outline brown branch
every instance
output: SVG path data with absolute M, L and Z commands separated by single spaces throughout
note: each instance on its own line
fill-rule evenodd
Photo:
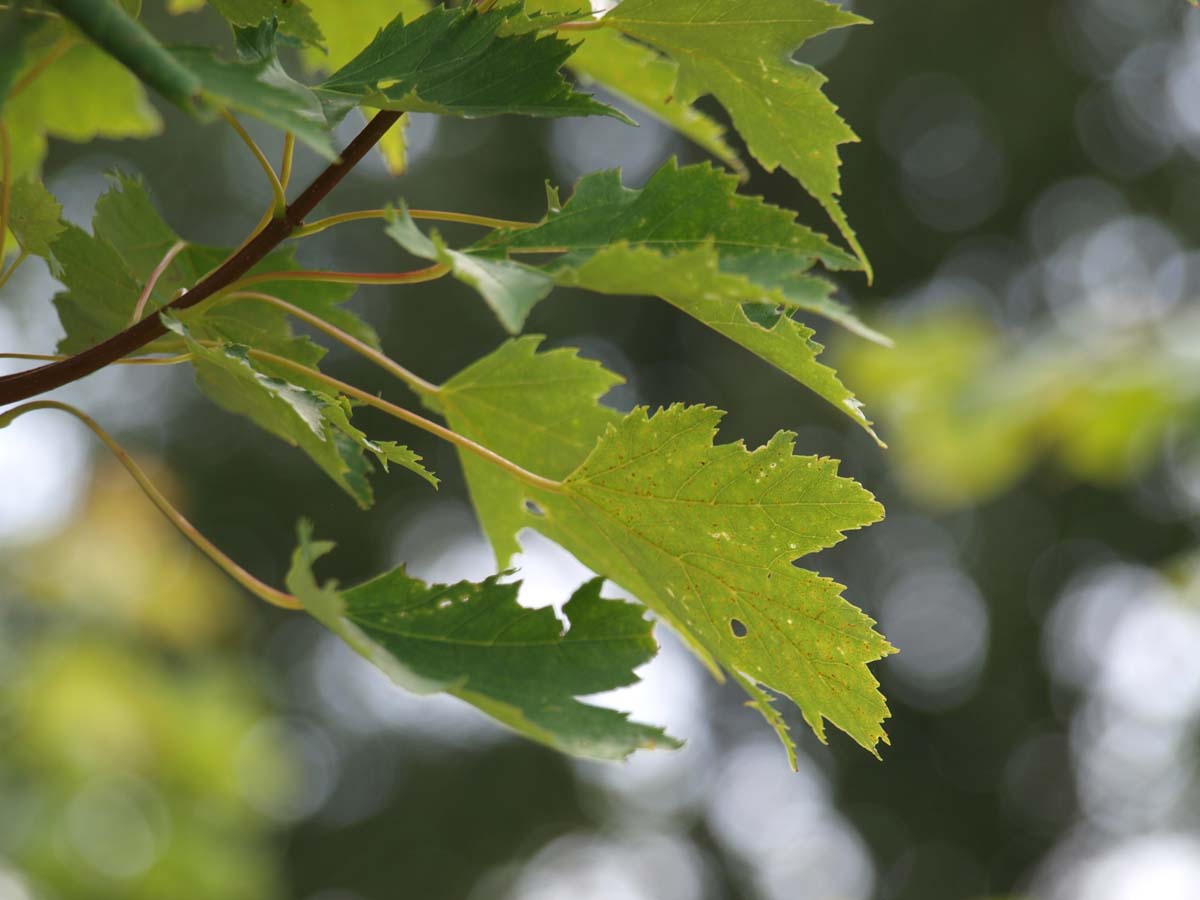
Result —
M 304 219 L 364 156 L 399 118 L 399 112 L 381 111 L 375 115 L 343 151 L 340 159 L 330 165 L 288 206 L 284 215 L 271 221 L 236 253 L 188 292 L 163 309 L 176 311 L 190 308 L 237 281 L 302 224 Z M 85 377 L 135 351 L 166 333 L 158 314 L 142 320 L 103 342 L 64 360 L 0 378 L 0 406 L 25 400 Z

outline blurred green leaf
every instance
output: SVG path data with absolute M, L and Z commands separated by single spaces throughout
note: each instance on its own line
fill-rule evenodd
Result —
M 161 131 L 161 119 L 150 103 L 142 84 L 135 75 L 106 53 L 93 45 L 81 43 L 71 46 L 4 106 L 4 118 L 12 143 L 12 168 L 14 177 L 38 172 L 47 151 L 47 138 L 52 137 L 83 143 L 99 138 L 151 137 Z M 44 26 L 38 36 L 37 51 L 28 53 L 18 77 L 26 75 L 67 39 L 62 25 L 54 23 Z
M 50 0 L 50 4 L 68 24 L 131 71 L 146 84 L 176 105 L 192 111 L 200 89 L 200 80 L 174 57 L 136 17 L 140 9 L 140 0 L 131 4 L 123 4 L 110 0 Z
M 232 26 L 243 28 L 254 28 L 275 18 L 280 32 L 306 45 L 316 48 L 323 43 L 322 31 L 313 17 L 309 4 L 295 0 L 207 0 Z M 198 10 L 204 5 L 205 0 L 168 0 L 168 9 L 176 14 Z
M 0 112 L 3 111 L 7 95 L 24 63 L 31 39 L 45 23 L 43 18 L 29 13 L 16 6 L 12 6 L 7 10 L 0 12 Z
M 898 349 L 890 352 L 850 345 L 841 353 L 841 363 L 878 403 L 896 441 L 893 463 L 905 487 L 922 502 L 938 507 L 955 507 L 987 501 L 1012 485 L 1047 454 L 1077 478 L 1100 484 L 1115 484 L 1142 472 L 1157 459 L 1167 433 L 1194 433 L 1189 418 L 1199 402 L 1193 362 L 1185 355 L 1164 350 L 1160 334 L 1170 331 L 1174 347 L 1186 347 L 1200 331 L 1200 319 L 1187 310 L 1174 314 L 1168 324 L 1150 329 L 1103 330 L 1087 337 L 1044 329 L 1036 339 L 1013 342 L 980 314 L 959 308 L 922 314 L 893 324 Z

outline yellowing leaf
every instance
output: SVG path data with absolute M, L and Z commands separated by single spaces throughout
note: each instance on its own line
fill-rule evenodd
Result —
M 353 4 L 341 0 L 307 0 L 307 4 L 324 36 L 321 47 L 306 47 L 303 56 L 306 66 L 313 70 L 331 71 L 342 67 L 367 46 L 381 29 L 400 15 L 407 23 L 419 17 L 430 8 L 423 0 L 354 0 Z
M 161 131 L 161 120 L 149 101 L 140 81 L 112 57 L 90 44 L 79 44 L 66 52 L 4 106 L 4 117 L 12 140 L 14 177 L 38 172 L 46 153 L 48 136 L 83 143 L 98 138 L 150 137 Z M 24 71 L 42 59 L 40 55 L 30 58 Z

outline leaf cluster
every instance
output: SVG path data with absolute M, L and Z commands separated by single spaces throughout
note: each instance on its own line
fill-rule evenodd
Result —
M 856 139 L 823 92 L 824 77 L 791 57 L 808 38 L 864 20 L 821 0 L 627 0 L 598 19 L 565 0 L 427 8 L 419 1 L 361 4 L 354 14 L 327 0 L 210 0 L 231 25 L 232 49 L 165 45 L 113 0 L 59 1 L 51 17 L 16 11 L 3 17 L 0 92 L 4 127 L 18 136 L 5 158 L 13 212 L 5 221 L 21 256 L 42 256 L 64 289 L 53 299 L 64 331 L 58 353 L 79 356 L 150 316 L 162 324 L 135 361 L 190 363 L 202 393 L 304 452 L 361 507 L 372 505 L 371 471 L 395 464 L 438 486 L 437 477 L 405 446 L 371 437 L 354 422 L 357 409 L 367 404 L 454 443 L 481 523 L 496 552 L 498 574 L 477 584 L 427 585 L 400 569 L 347 591 L 318 580 L 311 567 L 331 548 L 303 528 L 287 584 L 297 603 L 410 691 L 451 693 L 530 737 L 566 752 L 612 760 L 644 747 L 675 745 L 661 730 L 579 699 L 631 683 L 656 650 L 646 610 L 678 632 L 715 675 L 738 681 L 793 755 L 795 746 L 769 692 L 790 698 L 822 740 L 827 720 L 874 753 L 888 712 L 868 665 L 893 650 L 835 584 L 795 563 L 882 517 L 880 505 L 832 460 L 797 454 L 792 433 L 781 430 L 762 448 L 715 442 L 720 410 L 684 405 L 621 414 L 602 402 L 620 376 L 566 348 L 541 351 L 539 336 L 517 336 L 438 386 L 387 357 L 373 328 L 344 307 L 360 283 L 404 284 L 449 276 L 474 288 L 509 333 L 519 335 L 532 309 L 562 286 L 606 296 L 655 296 L 790 376 L 875 437 L 861 404 L 829 366 L 803 317 L 818 316 L 874 342 L 887 342 L 835 299 L 829 273 L 871 272 L 840 205 L 839 146 Z M 294 139 L 339 167 L 332 130 L 356 110 L 476 117 L 654 116 L 731 168 L 666 162 L 641 189 L 626 187 L 615 170 L 587 175 L 564 203 L 554 189 L 540 221 L 520 223 L 410 208 L 396 195 L 379 208 L 301 225 L 283 207 Z M 256 237 L 276 227 L 282 242 L 242 266 L 232 281 L 197 303 L 181 302 L 192 288 L 254 244 L 216 248 L 189 241 L 158 214 L 144 183 L 119 175 L 97 205 L 90 231 L 62 220 L 59 205 L 36 179 L 47 137 L 141 136 L 160 127 L 146 88 L 206 123 L 246 114 L 288 133 L 288 155 L 279 174 L 252 144 L 279 200 Z M 395 273 L 331 273 L 303 269 L 290 242 L 355 219 L 373 219 L 421 269 Z M 524 528 L 543 532 L 598 573 L 555 612 L 521 607 L 506 571 Z M 747 169 L 721 123 L 693 105 L 703 96 L 715 97 L 761 167 L 789 172 L 823 207 L 848 249 L 738 187 Z M 323 373 L 324 345 L 294 328 L 296 320 L 379 364 L 444 424 Z M 106 93 L 95 124 L 64 125 L 56 78 L 76 80 L 91 66 L 91 89 Z M 438 218 L 483 226 L 480 238 L 457 248 L 419 221 Z M 640 606 L 602 598 L 602 578 L 637 596 Z M 287 44 L 299 49 L 310 73 L 289 72 Z M 393 164 L 402 166 L 402 134 L 383 146 Z M 194 11 L 199 0 L 171 0 L 173 13 Z M 612 105 L 578 88 L 602 85 Z

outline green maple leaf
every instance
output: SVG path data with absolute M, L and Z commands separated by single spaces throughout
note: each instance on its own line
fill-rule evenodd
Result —
M 314 616 L 404 688 L 420 694 L 444 692 L 472 704 L 519 733 L 564 752 L 583 757 L 618 760 L 638 749 L 680 746 L 658 728 L 629 721 L 626 714 L 580 702 L 577 697 L 629 685 L 638 680 L 633 670 L 651 659 L 658 649 L 641 606 L 600 597 L 601 578 L 581 586 L 563 607 L 570 626 L 566 630 L 551 608 L 527 609 L 516 603 L 519 584 L 503 584 L 495 576 L 480 583 L 462 582 L 452 585 L 429 585 L 408 575 L 402 568 L 350 589 L 340 591 L 332 582 L 319 586 L 312 571 L 313 562 L 333 548 L 328 542 L 311 542 L 309 528 L 304 525 L 286 584 Z
M 725 138 L 725 129 L 715 120 L 675 97 L 679 65 L 653 50 L 611 31 L 581 31 L 570 34 L 572 43 L 576 43 L 575 53 L 566 61 L 566 67 L 585 83 L 597 83 L 680 133 L 740 172 L 744 172 L 743 163 Z M 309 5 L 325 33 L 328 58 L 315 48 L 305 51 L 305 61 L 313 68 L 339 67 L 373 37 L 377 29 L 401 11 L 408 22 L 430 9 L 425 0 L 365 0 L 355 3 L 354 15 L 346 15 L 342 0 L 310 0 Z M 525 4 L 526 13 L 515 16 L 501 29 L 501 33 L 517 33 L 518 29 L 532 30 L 591 15 L 588 5 L 569 0 L 534 0 Z
M 279 32 L 313 48 L 318 48 L 324 41 L 322 30 L 314 20 L 310 5 L 296 0 L 207 0 L 235 28 L 256 28 L 262 23 L 273 19 L 277 21 Z M 206 0 L 169 0 L 168 9 L 175 14 L 199 10 Z
M 0 111 L 3 111 L 7 95 L 24 63 L 32 41 L 44 23 L 43 17 L 33 15 L 13 5 L 7 10 L 0 14 Z
M 571 44 L 556 37 L 531 34 L 505 35 L 500 32 L 507 21 L 522 10 L 519 5 L 482 13 L 470 6 L 453 10 L 439 7 L 408 23 L 398 15 L 369 45 L 317 87 L 334 117 L 355 105 L 403 111 L 423 111 L 472 117 L 515 113 L 536 116 L 623 115 L 583 94 L 574 92 L 558 70 L 574 50 Z
M 822 397 L 864 429 L 878 443 L 883 446 L 861 404 L 833 369 L 818 362 L 823 346 L 813 340 L 814 331 L 791 318 L 786 309 L 779 312 L 771 302 L 741 303 L 755 294 L 756 285 L 744 276 L 723 274 L 707 247 L 667 256 L 650 249 L 619 244 L 601 250 L 578 269 L 559 272 L 559 282 L 611 294 L 630 294 L 644 292 L 648 283 L 654 283 L 657 295 L 775 366 Z
M 540 476 L 560 482 L 556 489 L 530 482 L 461 454 L 473 499 L 502 564 L 517 547 L 513 535 L 524 526 L 539 531 L 632 593 L 676 628 L 715 671 L 728 670 L 745 688 L 792 753 L 791 739 L 763 687 L 791 697 L 822 740 L 826 718 L 872 752 L 884 735 L 881 724 L 888 711 L 867 664 L 893 651 L 867 617 L 841 598 L 841 586 L 791 564 L 794 560 L 840 541 L 844 532 L 878 521 L 883 509 L 853 480 L 838 476 L 836 461 L 793 455 L 792 435 L 781 431 L 766 446 L 750 452 L 740 444 L 712 444 L 721 412 L 709 408 L 675 406 L 650 418 L 642 408 L 625 417 L 597 405 L 595 399 L 618 379 L 596 365 L 563 351 L 535 355 L 536 340 L 512 342 L 449 381 L 428 401 L 442 412 L 452 428 Z
M 203 393 L 227 411 L 246 417 L 284 441 L 303 450 L 313 460 L 364 509 L 373 504 L 373 494 L 368 480 L 372 467 L 368 457 L 373 457 L 386 471 L 392 462 L 409 470 L 437 487 L 438 479 L 421 464 L 421 458 L 406 447 L 388 442 L 374 442 L 350 423 L 351 406 L 345 399 L 284 379 L 251 359 L 247 347 L 231 344 L 213 346 L 197 341 L 180 322 L 163 314 L 170 330 L 183 339 L 196 373 L 197 382 Z
M 801 310 L 820 314 L 859 334 L 886 343 L 886 339 L 862 324 L 848 309 L 830 298 L 831 284 L 810 272 L 818 261 L 830 269 L 857 269 L 858 263 L 815 232 L 795 222 L 794 213 L 736 193 L 736 178 L 707 164 L 678 168 L 673 160 L 660 169 L 640 191 L 622 187 L 618 172 L 603 172 L 582 178 L 568 204 L 553 210 L 535 227 L 497 232 L 465 251 L 483 259 L 495 260 L 499 255 L 555 252 L 561 255 L 537 268 L 521 263 L 529 272 L 542 271 L 559 284 L 619 295 L 651 294 L 659 296 L 774 365 L 824 398 L 876 437 L 861 405 L 830 368 L 817 361 L 822 347 L 812 340 L 814 332 L 790 317 Z M 534 294 L 526 292 L 522 311 L 527 313 Z
M 175 58 L 201 80 L 201 101 L 205 106 L 244 112 L 291 133 L 329 160 L 338 158 L 330 137 L 330 125 L 321 102 L 313 91 L 289 76 L 278 59 L 276 48 L 276 23 L 272 20 L 249 28 L 238 28 L 236 32 L 239 60 L 234 62 L 221 61 L 211 49 L 199 47 L 174 47 L 169 49 Z
M 711 246 L 721 272 L 748 277 L 759 287 L 759 296 L 743 299 L 768 301 L 821 314 L 856 332 L 874 336 L 845 307 L 829 299 L 830 284 L 809 272 L 818 261 L 830 270 L 856 269 L 860 265 L 817 233 L 795 221 L 796 213 L 766 203 L 760 198 L 736 194 L 737 178 L 705 164 L 680 167 L 671 159 L 656 172 L 641 190 L 624 188 L 615 169 L 582 177 L 565 207 L 550 211 L 537 227 L 500 232 L 485 239 L 475 249 L 488 252 L 525 252 L 554 247 L 567 254 L 547 267 L 552 271 L 578 267 L 599 251 L 620 242 L 669 254 Z
M 323 106 L 314 93 L 288 75 L 277 58 L 275 44 L 278 22 L 273 18 L 236 31 L 239 61 L 223 62 L 210 48 L 186 46 L 164 47 L 148 30 L 107 0 L 72 0 L 68 13 L 71 20 L 99 48 L 177 106 L 202 118 L 210 118 L 216 110 L 244 112 L 292 133 L 328 159 L 336 159 Z
M 551 291 L 554 283 L 551 277 L 535 269 L 504 259 L 493 259 L 449 249 L 436 232 L 429 238 L 420 231 L 405 209 L 393 213 L 385 232 L 413 255 L 447 265 L 455 278 L 476 289 L 490 306 L 506 329 L 514 333 L 519 332 L 532 308 Z
M 307 5 L 324 35 L 322 47 L 308 47 L 303 50 L 303 57 L 307 67 L 314 70 L 332 71 L 343 66 L 360 53 L 376 36 L 381 29 L 399 15 L 406 21 L 412 21 L 426 12 L 430 6 L 423 0 L 355 0 L 352 14 L 348 14 L 344 0 L 308 0 Z
M 38 256 L 49 257 L 53 243 L 66 227 L 61 218 L 61 206 L 42 183 L 28 178 L 20 178 L 11 187 L 9 227 L 24 252 Z
M 584 460 L 606 428 L 620 421 L 621 414 L 596 402 L 623 379 L 594 361 L 579 357 L 573 348 L 536 353 L 543 337 L 528 336 L 510 341 L 451 378 L 425 401 L 444 416 L 455 431 L 485 442 L 491 450 L 549 478 L 564 479 Z M 501 567 L 507 566 L 513 554 L 521 551 L 515 535 L 527 522 L 524 486 L 472 454 L 460 454 L 471 498 Z
M 160 132 L 162 124 L 139 79 L 112 57 L 91 44 L 81 43 L 70 49 L 33 80 L 17 95 L 4 101 L 3 115 L 11 137 L 11 164 L 13 177 L 37 173 L 47 152 L 49 137 L 84 143 L 96 139 L 147 138 Z M 24 63 L 16 73 L 18 79 L 41 62 L 66 31 L 60 23 L 52 21 L 43 25 L 26 44 Z
M 791 55 L 804 42 L 829 30 L 868 21 L 821 0 L 623 0 L 602 22 L 669 55 L 680 66 L 676 98 L 686 105 L 705 94 L 711 94 L 726 108 L 753 156 L 770 172 L 781 165 L 819 201 L 865 265 L 865 256 L 840 207 L 839 145 L 858 140 L 820 89 L 826 79 L 812 67 L 794 62 Z
M 320 382 L 248 357 L 248 346 L 312 367 L 324 356 L 324 348 L 305 337 L 296 337 L 286 315 L 277 308 L 251 299 L 221 298 L 183 312 L 172 333 L 146 347 L 144 351 L 190 351 L 201 390 L 226 410 L 245 415 L 280 438 L 303 449 L 364 508 L 373 502 L 368 479 L 372 457 L 385 468 L 393 463 L 409 469 L 436 485 L 436 481 L 410 449 L 388 442 L 373 442 L 350 423 L 350 407 L 344 398 L 329 395 Z M 179 237 L 159 215 L 141 181 L 117 175 L 113 188 L 97 201 L 92 235 L 69 223 L 55 241 L 50 261 L 52 272 L 67 288 L 53 300 L 66 335 L 59 344 L 60 353 L 77 353 L 127 328 L 146 279 Z M 373 329 L 339 306 L 355 291 L 352 285 L 285 281 L 255 284 L 256 291 L 278 296 L 377 346 Z M 230 249 L 190 245 L 175 257 L 156 285 L 145 314 L 152 315 L 167 304 L 180 289 L 191 287 L 228 257 Z M 299 268 L 290 248 L 273 251 L 251 272 L 281 272 Z
M 679 67 L 674 61 L 611 30 L 592 30 L 575 33 L 580 43 L 566 65 L 586 83 L 597 83 L 674 129 L 740 173 L 744 173 L 745 168 L 736 151 L 726 140 L 724 126 L 676 96 Z M 572 12 L 581 8 L 577 0 L 536 0 L 527 7 L 550 12 Z M 583 7 L 590 12 L 590 6 L 585 3 Z
M 180 237 L 159 215 L 142 181 L 117 174 L 112 188 L 96 202 L 92 236 L 70 224 L 56 241 L 52 272 L 68 288 L 54 300 L 65 334 L 58 347 L 61 353 L 77 353 L 127 328 L 143 286 L 153 270 Z M 194 338 L 252 345 L 312 366 L 325 352 L 310 340 L 295 335 L 286 315 L 276 308 L 248 299 L 221 299 L 183 313 Z M 339 306 L 353 294 L 354 286 L 311 282 L 285 281 L 255 285 L 258 291 L 280 297 L 377 347 L 379 341 L 372 327 Z M 151 295 L 147 315 L 167 304 L 180 290 L 190 288 L 228 256 L 231 249 L 189 244 L 164 272 Z M 290 248 L 275 250 L 251 271 L 259 273 L 300 269 Z M 174 341 L 168 338 L 148 346 L 151 351 L 171 349 Z
M 347 15 L 344 0 L 310 0 L 308 5 L 319 22 L 324 35 L 323 47 L 307 47 L 302 55 L 306 67 L 311 71 L 331 72 L 346 64 L 374 38 L 381 27 L 400 14 L 408 22 L 425 13 L 429 7 L 423 0 L 356 0 L 353 15 Z M 406 116 L 382 136 L 377 147 L 389 171 L 395 175 L 403 174 L 407 167 L 406 128 L 408 120 Z

